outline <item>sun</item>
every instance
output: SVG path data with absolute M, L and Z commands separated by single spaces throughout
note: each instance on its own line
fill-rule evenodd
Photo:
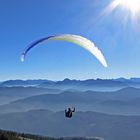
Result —
M 140 13 L 140 0 L 115 0 L 111 3 L 110 7 L 112 10 L 118 7 L 119 6 L 123 7 L 125 9 L 130 11 L 132 15 L 135 15 Z

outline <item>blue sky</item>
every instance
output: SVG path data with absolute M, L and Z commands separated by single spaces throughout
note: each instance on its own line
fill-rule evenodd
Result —
M 73 0 L 69 1 L 65 0 L 15 0 L 1 0 L 0 3 L 0 80 L 15 79 L 45 79 L 60 80 L 67 77 L 73 79 L 111 78 L 124 77 L 128 78 L 131 77 L 140 77 L 140 27 L 140 18 L 132 20 L 127 10 L 118 7 L 113 11 L 109 13 L 105 13 L 103 12 L 111 1 L 112 0 Z M 30 42 L 39 38 L 56 34 L 62 34 L 64 33 L 75 34 L 83 36 L 93 41 L 102 52 L 104 55 L 108 64 L 108 68 L 104 68 L 90 53 L 75 45 L 65 42 L 49 42 L 45 45 L 39 46 L 32 50 L 24 63 L 20 63 L 20 54 Z

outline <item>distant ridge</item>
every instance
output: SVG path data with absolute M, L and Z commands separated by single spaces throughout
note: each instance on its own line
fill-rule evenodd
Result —
M 26 87 L 31 86 L 45 88 L 57 89 L 64 90 L 71 90 L 69 89 L 76 90 L 86 90 L 103 91 L 112 91 L 120 89 L 127 87 L 133 87 L 140 88 L 140 78 L 133 78 L 127 79 L 123 78 L 111 79 L 96 79 L 78 80 L 73 80 L 66 78 L 66 79 L 59 81 L 44 80 L 38 79 L 40 80 L 11 80 L 5 81 L 1 83 L 0 84 L 1 87 L 13 87 L 22 86 Z
M 2 85 L 9 86 L 24 85 L 44 85 L 45 87 L 45 84 L 59 84 L 57 85 L 62 84 L 73 84 L 77 83 L 82 84 L 82 83 L 86 85 L 87 84 L 101 84 L 105 83 L 103 84 L 116 83 L 120 84 L 123 83 L 140 83 L 140 78 L 133 78 L 127 79 L 123 78 L 111 79 L 98 79 L 100 78 L 95 79 L 79 80 L 74 79 L 72 80 L 68 78 L 64 78 L 66 79 L 59 81 L 55 81 L 44 79 L 27 80 L 13 80 L 1 81 L 0 84 Z
M 109 79 L 99 79 L 93 80 L 95 79 L 79 80 L 71 80 L 67 78 L 61 81 L 57 81 L 43 80 L 11 80 L 5 81 L 0 84 L 0 86 L 8 87 L 17 86 L 35 86 L 48 88 L 63 89 L 78 89 L 78 88 L 82 90 L 86 89 L 85 90 L 89 88 L 89 89 L 98 88 L 106 87 L 106 88 L 110 87 L 115 88 L 127 87 L 129 85 L 126 83 L 121 81 Z
M 54 81 L 47 80 L 43 80 L 39 79 L 37 80 L 8 80 L 3 82 L 2 81 L 0 85 L 3 86 L 35 86 L 40 84 L 46 82 L 50 83 Z

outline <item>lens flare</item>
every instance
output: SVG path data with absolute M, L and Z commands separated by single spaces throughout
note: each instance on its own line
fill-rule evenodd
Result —
M 133 16 L 137 15 L 140 11 L 140 0 L 115 0 L 111 3 L 110 7 L 111 9 L 115 9 L 116 7 L 121 6 L 125 9 L 129 10 Z

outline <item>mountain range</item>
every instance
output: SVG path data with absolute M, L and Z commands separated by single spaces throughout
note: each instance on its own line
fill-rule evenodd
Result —
M 98 79 L 78 80 L 71 80 L 67 78 L 61 81 L 42 80 L 11 80 L 5 81 L 1 83 L 0 82 L 0 86 L 5 87 L 22 86 L 34 86 L 46 88 L 51 88 L 64 90 L 69 89 L 86 90 L 95 90 L 100 91 L 117 90 L 126 87 L 130 86 L 135 87 L 140 87 L 140 78 L 135 78 L 127 79 L 123 78 L 113 79 Z
M 90 91 L 63 91 L 58 94 L 45 94 L 35 95 L 14 101 L 11 102 L 0 106 L 0 110 L 1 110 L 0 114 L 5 113 L 15 112 L 28 111 L 34 109 L 50 109 L 56 111 L 63 110 L 67 107 L 71 106 L 75 106 L 77 110 L 88 111 L 94 111 L 106 113 L 111 114 L 134 115 L 140 115 L 140 108 L 139 110 L 140 102 L 140 89 L 131 87 L 127 87 L 117 91 L 108 91 L 104 92 Z
M 13 80 L 5 81 L 0 83 L 0 129 L 10 130 L 27 133 L 36 134 L 47 136 L 58 137 L 64 136 L 65 137 L 74 137 L 87 137 L 87 139 L 93 138 L 98 140 L 139 140 L 140 136 L 139 130 L 140 130 L 140 87 L 140 78 L 123 79 L 125 78 L 119 78 L 117 79 L 101 79 L 75 80 L 65 79 L 61 81 L 39 80 Z M 72 119 L 68 119 L 64 117 L 64 110 L 68 107 L 72 107 L 73 105 L 76 109 L 76 111 L 73 115 Z

